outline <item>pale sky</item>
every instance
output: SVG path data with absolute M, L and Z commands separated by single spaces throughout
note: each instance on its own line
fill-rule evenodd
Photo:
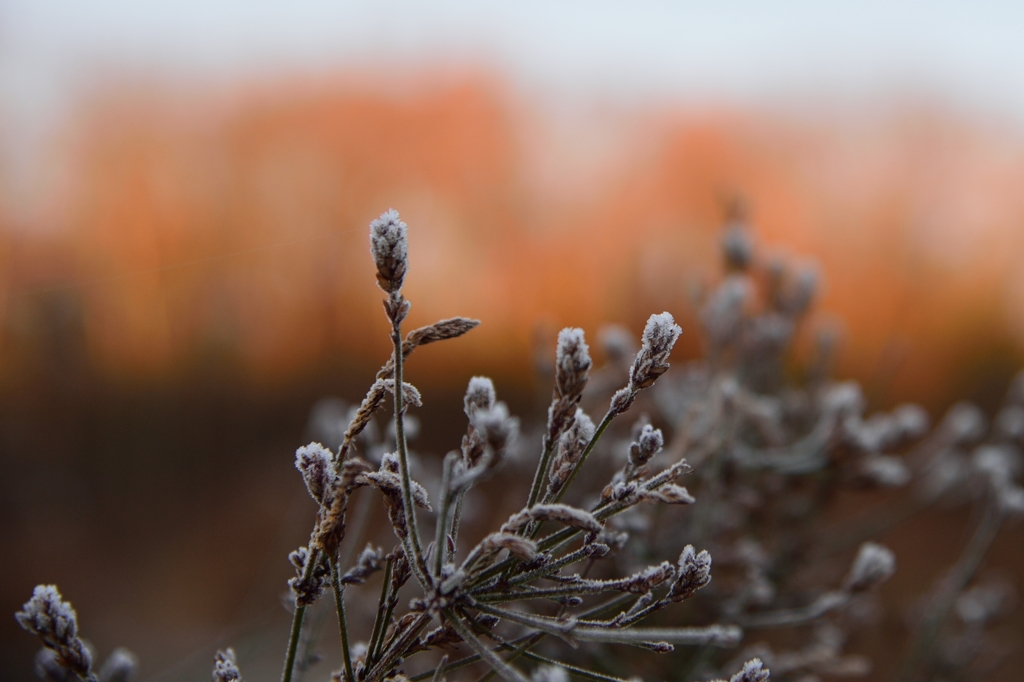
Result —
M 56 128 L 68 106 L 99 80 L 115 76 L 214 83 L 246 81 L 369 66 L 479 65 L 501 74 L 526 91 L 642 104 L 646 101 L 782 104 L 791 100 L 885 101 L 896 96 L 926 97 L 1024 125 L 1024 2 L 865 0 L 854 2 L 787 0 L 622 1 L 518 0 L 514 2 L 378 0 L 268 2 L 264 0 L 0 0 L 0 118 L 5 156 L 31 155 L 34 143 Z

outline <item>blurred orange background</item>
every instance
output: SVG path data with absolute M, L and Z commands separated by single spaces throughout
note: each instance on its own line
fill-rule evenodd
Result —
M 212 354 L 255 382 L 281 382 L 313 372 L 326 356 L 343 355 L 355 364 L 380 362 L 383 323 L 367 251 L 366 224 L 387 207 L 396 207 L 411 227 L 412 271 L 408 281 L 415 325 L 459 313 L 484 320 L 474 342 L 430 365 L 430 381 L 443 381 L 454 361 L 466 358 L 515 376 L 527 365 L 534 325 L 580 325 L 591 331 L 612 320 L 637 328 L 650 310 L 668 309 L 685 322 L 690 356 L 699 351 L 688 294 L 695 284 L 712 282 L 718 267 L 717 236 L 727 198 L 745 197 L 762 250 L 817 261 L 826 282 L 819 310 L 843 322 L 842 374 L 869 382 L 890 377 L 886 401 L 914 398 L 938 407 L 1019 365 L 1024 347 L 1024 279 L 1018 264 L 1024 249 L 1024 140 L 1017 132 L 982 126 L 952 112 L 907 104 L 870 117 L 787 116 L 719 107 L 644 109 L 596 107 L 567 114 L 531 101 L 499 78 L 483 73 L 419 74 L 403 87 L 402 76 L 354 75 L 260 86 L 226 96 L 205 92 L 114 90 L 98 95 L 78 113 L 66 135 L 65 179 L 31 218 L 0 217 L 4 335 L 0 368 L 7 382 L 49 361 L 43 336 L 71 336 L 60 349 L 101 373 L 157 384 L 182 375 Z
M 475 14 L 458 2 L 427 10 L 412 3 L 300 3 L 288 12 L 261 2 L 5 3 L 0 17 L 0 678 L 29 679 L 36 643 L 9 618 L 39 582 L 58 582 L 102 654 L 127 645 L 143 660 L 139 681 L 203 678 L 215 647 L 237 646 L 250 679 L 275 678 L 289 618 L 277 601 L 291 570 L 284 557 L 307 537 L 314 509 L 292 465 L 294 449 L 307 441 L 308 411 L 324 395 L 358 401 L 388 354 L 386 327 L 369 257 L 368 222 L 392 206 L 410 226 L 409 328 L 459 314 L 483 321 L 468 337 L 416 353 L 407 376 L 424 391 L 422 452 L 437 455 L 459 441 L 463 390 L 470 375 L 489 374 L 526 424 L 544 412 L 533 396 L 547 394 L 533 371 L 536 346 L 563 325 L 583 326 L 593 343 L 602 323 L 621 323 L 638 333 L 651 312 L 671 311 L 685 329 L 672 363 L 700 357 L 701 345 L 692 297 L 720 277 L 719 232 L 728 203 L 744 199 L 762 255 L 816 263 L 824 284 L 797 346 L 806 352 L 817 329 L 841 330 L 838 376 L 863 381 L 872 410 L 914 400 L 938 417 L 954 400 L 971 399 L 992 409 L 1024 358 L 1024 116 L 989 104 L 1016 90 L 1020 10 L 890 3 L 718 3 L 697 8 L 673 3 L 508 3 Z M 902 532 L 912 597 L 928 588 L 961 544 L 968 521 L 949 509 Z M 994 563 L 1020 572 L 1020 527 L 997 543 Z M 925 74 L 947 76 L 971 87 L 933 96 Z M 51 61 L 69 66 L 52 94 L 46 77 Z

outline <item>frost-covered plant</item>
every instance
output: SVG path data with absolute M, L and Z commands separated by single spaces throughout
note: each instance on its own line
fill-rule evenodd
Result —
M 76 677 L 89 682 L 129 682 L 134 678 L 137 668 L 137 661 L 132 653 L 123 648 L 115 649 L 97 672 L 93 665 L 94 654 L 89 645 L 79 637 L 77 615 L 70 603 L 64 600 L 55 585 L 38 585 L 34 590 L 32 597 L 15 616 L 19 624 L 27 631 L 38 636 L 44 646 L 36 657 L 36 671 L 40 678 L 54 682 L 69 682 Z
M 663 447 L 662 433 L 648 427 L 631 450 L 631 461 L 607 487 L 607 494 L 588 509 L 561 502 L 608 426 L 669 368 L 668 358 L 681 330 L 668 312 L 651 316 L 623 387 L 615 393 L 597 426 L 579 406 L 593 362 L 582 329 L 565 329 L 559 334 L 555 365 L 555 385 L 532 484 L 523 508 L 473 546 L 460 547 L 458 531 L 466 493 L 501 467 L 520 427 L 487 378 L 475 377 L 469 383 L 464 402 L 468 426 L 460 449 L 445 457 L 432 543 L 421 532 L 416 509 L 433 510 L 425 488 L 412 478 L 405 426 L 407 405 L 420 405 L 420 392 L 403 380 L 405 359 L 420 345 L 459 336 L 476 327 L 476 321 L 454 318 L 402 335 L 402 324 L 410 307 L 401 290 L 408 267 L 407 227 L 392 210 L 370 224 L 371 250 L 391 329 L 392 355 L 349 423 L 337 452 L 316 443 L 298 449 L 295 462 L 319 511 L 309 545 L 291 554 L 297 575 L 290 582 L 295 602 L 294 620 L 282 680 L 291 681 L 306 609 L 331 584 L 339 621 L 344 668 L 335 675 L 346 682 L 402 679 L 413 656 L 434 649 L 454 652 L 465 646 L 470 653 L 410 679 L 440 678 L 480 660 L 505 680 L 526 681 L 519 659 L 533 662 L 535 679 L 567 673 L 598 679 L 620 679 L 543 657 L 533 649 L 548 635 L 572 642 L 621 643 L 659 652 L 671 651 L 674 645 L 733 646 L 742 634 L 737 626 L 643 628 L 636 625 L 652 613 L 689 598 L 710 582 L 711 555 L 687 545 L 676 563 L 662 561 L 620 578 L 587 578 L 588 568 L 612 552 L 606 522 L 642 503 L 691 504 L 695 500 L 675 481 L 690 470 L 683 457 L 652 474 L 646 464 Z M 369 546 L 349 571 L 339 564 L 339 547 L 345 538 L 347 503 L 353 491 L 362 486 L 379 490 L 398 545 L 389 554 Z M 352 645 L 345 610 L 345 587 L 362 583 L 375 571 L 383 571 L 383 585 L 368 643 Z M 392 395 L 395 451 L 382 454 L 378 469 L 354 452 L 355 440 L 385 401 L 385 394 Z M 408 582 L 418 591 L 405 614 L 398 615 L 399 591 Z
M 662 654 L 682 646 L 666 667 L 644 661 L 644 672 L 663 679 L 757 681 L 818 679 L 818 675 L 866 675 L 872 661 L 843 652 L 850 633 L 870 620 L 874 590 L 896 571 L 895 553 L 875 541 L 888 530 L 934 503 L 971 504 L 979 519 L 973 538 L 923 609 L 899 674 L 901 680 L 972 677 L 988 662 L 986 628 L 1005 606 L 1006 585 L 974 581 L 983 556 L 1005 520 L 1024 514 L 1024 490 L 1017 484 L 1024 441 L 1024 372 L 1015 380 L 991 430 L 977 407 L 960 403 L 930 433 L 927 414 L 914 404 L 869 417 L 858 385 L 829 378 L 832 337 L 821 335 L 818 356 L 801 383 L 790 381 L 786 354 L 814 299 L 820 278 L 814 266 L 793 267 L 780 258 L 763 261 L 743 220 L 728 223 L 722 241 L 726 273 L 720 284 L 697 301 L 706 353 L 663 379 L 681 329 L 669 312 L 650 316 L 638 344 L 623 327 L 601 330 L 607 365 L 596 368 L 583 329 L 567 328 L 558 335 L 553 368 L 554 387 L 545 423 L 519 437 L 520 426 L 487 377 L 471 378 L 463 401 L 467 425 L 459 447 L 442 459 L 439 482 L 414 479 L 408 442 L 419 423 L 406 410 L 423 402 L 419 391 L 404 379 L 405 360 L 420 346 L 462 336 L 478 321 L 455 317 L 402 334 L 409 305 L 402 292 L 409 265 L 407 227 L 392 209 L 370 224 L 371 251 L 390 329 L 392 352 L 360 404 L 347 412 L 334 402 L 316 409 L 324 440 L 298 448 L 294 462 L 318 511 L 309 541 L 288 556 L 296 572 L 289 582 L 293 617 L 281 682 L 290 682 L 309 665 L 305 612 L 328 590 L 334 599 L 343 665 L 332 677 L 339 682 L 445 680 L 478 663 L 507 681 L 623 680 L 601 652 L 611 643 Z M 37 666 L 47 679 L 95 679 L 89 648 L 78 638 L 75 614 L 53 587 L 40 586 L 17 620 L 44 641 Z M 460 531 L 469 493 L 504 467 L 511 481 L 525 479 L 522 507 L 471 542 Z M 365 523 L 368 502 L 380 498 L 397 544 L 389 551 L 371 544 L 357 554 L 360 532 L 348 533 L 349 500 L 362 487 L 355 523 Z M 838 490 L 875 489 L 895 492 L 862 517 L 833 527 L 819 518 Z M 352 629 L 345 611 L 348 589 L 376 602 L 372 620 Z M 135 660 L 126 653 L 101 668 L 99 682 L 131 679 Z M 215 657 L 214 682 L 243 679 L 229 648 Z M 393 421 L 382 434 L 374 416 L 391 404 Z M 420 529 L 424 513 L 433 513 L 432 533 Z M 633 425 L 617 419 L 631 410 L 641 413 Z M 380 573 L 380 592 L 363 587 Z M 770 629 L 773 646 L 760 639 Z

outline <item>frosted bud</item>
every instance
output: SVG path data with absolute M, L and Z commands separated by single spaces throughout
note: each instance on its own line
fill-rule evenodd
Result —
M 125 648 L 119 647 L 112 652 L 101 667 L 98 676 L 102 682 L 130 682 L 136 675 L 138 668 L 138 659 L 132 652 Z
M 382 568 L 386 558 L 383 549 L 379 547 L 374 548 L 371 544 L 367 544 L 357 560 L 357 564 L 343 575 L 340 581 L 344 584 L 362 584 L 371 575 Z
M 640 492 L 641 499 L 652 502 L 661 502 L 669 504 L 693 504 L 696 500 L 688 491 L 685 487 L 673 483 L 669 483 L 661 486 L 655 490 Z
M 907 484 L 910 480 L 912 475 L 909 469 L 900 458 L 886 455 L 866 458 L 861 465 L 863 473 L 870 479 L 881 486 L 898 487 Z
M 670 313 L 665 312 L 650 316 L 643 332 L 642 344 L 630 372 L 630 386 L 635 390 L 650 387 L 669 367 L 668 358 L 682 331 Z
M 493 382 L 490 378 L 479 376 L 470 379 L 464 399 L 464 410 L 467 417 L 472 418 L 475 411 L 480 409 L 489 410 L 493 407 L 496 399 L 496 394 Z
M 978 407 L 970 403 L 960 402 L 951 407 L 943 419 L 941 428 L 958 444 L 970 444 L 978 441 L 984 436 L 986 429 L 986 423 L 984 415 Z
M 403 381 L 402 384 L 402 398 L 405 406 L 422 407 L 422 398 L 417 388 L 411 384 Z M 387 391 L 394 394 L 395 383 L 393 379 L 384 380 L 384 385 Z
M 314 442 L 297 449 L 296 454 L 295 466 L 301 473 L 308 491 L 313 499 L 319 504 L 324 504 L 325 492 L 331 489 L 331 482 L 333 478 L 333 454 L 319 443 Z
M 582 329 L 576 328 L 565 328 L 559 332 L 556 351 L 555 380 L 555 387 L 558 397 L 574 399 L 580 396 L 586 383 L 592 363 L 589 353 L 589 348 L 584 339 L 584 333 Z
M 864 409 L 864 398 L 860 386 L 855 382 L 843 382 L 830 387 L 823 397 L 823 406 L 826 411 L 845 415 L 862 414 Z
M 569 676 L 566 670 L 560 666 L 542 665 L 533 670 L 530 678 L 530 682 L 569 682 Z
M 889 579 L 895 571 L 895 557 L 891 550 L 881 545 L 870 542 L 862 544 L 847 576 L 844 582 L 844 589 L 850 592 L 858 592 L 865 591 L 882 583 Z
M 664 446 L 664 438 L 660 429 L 655 429 L 649 424 L 645 424 L 641 429 L 640 433 L 636 441 L 631 444 L 629 450 L 629 460 L 631 465 L 637 469 L 645 465 L 656 455 L 661 451 Z
M 754 658 L 744 664 L 742 670 L 735 674 L 730 678 L 730 682 L 767 682 L 770 678 L 770 671 L 765 667 L 759 658 Z
M 698 553 L 692 545 L 686 545 L 679 558 L 677 575 L 668 594 L 668 598 L 673 601 L 680 601 L 690 598 L 697 590 L 706 586 L 711 580 L 711 556 L 705 549 Z
M 490 409 L 475 411 L 471 419 L 472 425 L 481 435 L 494 452 L 498 454 L 506 448 L 517 436 L 519 424 L 518 419 L 510 416 L 508 408 L 504 402 L 498 401 L 493 404 Z
M 930 420 L 927 412 L 921 406 L 914 404 L 906 404 L 898 407 L 892 412 L 892 416 L 896 423 L 903 437 L 909 439 L 914 439 L 922 437 L 928 431 Z
M 37 585 L 34 590 L 32 598 L 14 615 L 21 627 L 40 638 L 44 646 L 53 651 L 61 665 L 73 671 L 84 679 L 90 674 L 91 662 L 91 654 L 77 634 L 77 616 L 70 603 L 64 601 L 55 585 Z
M 1017 472 L 1019 465 L 1014 453 L 1010 448 L 996 445 L 984 445 L 976 448 L 972 454 L 972 464 L 975 470 L 988 477 L 994 486 L 1001 487 L 1010 483 Z
M 212 680 L 215 682 L 241 682 L 241 676 L 238 668 L 236 664 L 236 657 L 232 647 L 225 650 L 216 652 Z
M 398 212 L 392 208 L 370 223 L 370 235 L 371 253 L 377 268 L 377 282 L 381 289 L 388 293 L 398 292 L 402 287 L 408 263 L 407 225 L 400 220 Z

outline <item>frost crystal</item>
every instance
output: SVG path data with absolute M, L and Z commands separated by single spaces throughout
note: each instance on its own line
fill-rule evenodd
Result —
M 55 653 L 60 664 L 74 672 L 84 679 L 90 675 L 91 655 L 77 634 L 77 620 L 75 611 L 69 603 L 64 601 L 55 585 L 37 585 L 32 597 L 15 616 L 19 624 L 27 631 L 40 637 L 44 645 Z
M 381 289 L 388 293 L 398 292 L 402 287 L 408 263 L 407 225 L 400 220 L 398 212 L 392 208 L 370 223 L 370 235 L 371 253 L 377 268 L 377 281 Z
M 876 586 L 889 579 L 895 571 L 895 557 L 891 550 L 881 545 L 870 542 L 862 544 L 853 563 L 849 573 L 844 582 L 845 589 L 851 592 L 861 592 Z

